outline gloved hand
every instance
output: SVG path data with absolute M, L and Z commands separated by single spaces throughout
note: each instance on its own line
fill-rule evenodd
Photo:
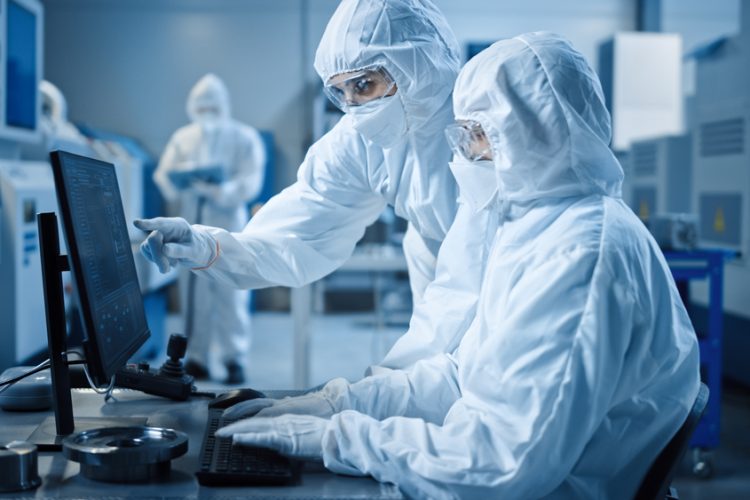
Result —
M 319 391 L 314 392 L 294 397 L 287 397 L 279 400 L 267 398 L 259 398 L 237 403 L 224 411 L 224 416 L 233 419 L 249 417 L 257 414 L 257 417 L 274 417 L 286 414 L 310 415 L 325 418 L 329 418 L 336 413 L 348 408 L 345 402 L 348 391 L 348 382 L 341 377 L 330 381 Z
M 241 420 L 216 431 L 216 435 L 220 437 L 232 437 L 234 444 L 271 448 L 287 456 L 305 458 L 322 458 L 322 441 L 324 432 L 329 421 L 319 417 L 304 415 L 283 415 L 275 418 L 253 418 Z
M 201 267 L 209 265 L 217 256 L 217 243 L 209 234 L 202 230 L 192 226 L 185 220 L 181 218 L 168 218 L 159 217 L 151 219 L 139 219 L 134 221 L 135 228 L 151 232 L 141 246 L 141 251 L 147 259 L 156 264 L 162 273 L 166 273 L 170 268 L 178 266 Z

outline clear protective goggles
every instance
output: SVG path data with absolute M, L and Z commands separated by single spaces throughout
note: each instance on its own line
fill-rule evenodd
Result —
M 396 89 L 396 83 L 387 71 L 381 66 L 337 75 L 330 78 L 324 86 L 324 90 L 329 99 L 340 109 L 345 112 L 351 107 L 363 105 L 394 94 Z
M 445 134 L 449 144 L 454 154 L 458 155 L 469 161 L 486 160 L 492 159 L 493 156 L 490 144 L 482 127 L 478 122 L 471 120 L 458 120 L 445 128 Z

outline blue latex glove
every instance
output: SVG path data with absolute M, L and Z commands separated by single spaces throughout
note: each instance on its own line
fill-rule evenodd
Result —
M 149 235 L 140 247 L 143 254 L 147 259 L 156 264 L 162 273 L 166 273 L 173 267 L 181 266 L 188 267 L 201 267 L 209 265 L 217 256 L 217 243 L 206 231 L 190 225 L 186 220 L 179 218 L 158 218 L 134 220 L 134 226 L 144 231 L 150 231 Z
M 244 419 L 217 430 L 216 435 L 225 438 L 231 437 L 235 444 L 268 448 L 273 449 L 285 455 L 299 458 L 322 459 L 322 440 L 329 420 L 313 416 L 288 414 L 273 418 L 263 418 L 259 417 Z

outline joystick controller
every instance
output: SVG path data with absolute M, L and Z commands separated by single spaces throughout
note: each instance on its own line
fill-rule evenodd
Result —
M 129 364 L 115 374 L 115 387 L 128 388 L 176 400 L 187 400 L 194 389 L 193 383 L 195 378 L 186 374 L 181 359 L 185 354 L 187 346 L 187 339 L 184 335 L 172 334 L 169 340 L 167 351 L 169 357 L 158 370 L 152 370 L 148 363 Z
M 185 335 L 177 334 L 171 334 L 168 342 L 167 353 L 169 359 L 165 361 L 159 371 L 159 374 L 172 377 L 181 377 L 185 375 L 185 370 L 181 360 L 185 355 L 187 347 L 187 338 Z

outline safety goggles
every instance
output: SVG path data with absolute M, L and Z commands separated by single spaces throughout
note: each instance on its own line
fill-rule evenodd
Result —
M 470 161 L 474 161 L 492 158 L 492 152 L 490 144 L 482 127 L 478 122 L 471 120 L 457 120 L 456 122 L 446 127 L 445 132 L 446 137 L 451 148 L 454 153 Z
M 324 90 L 329 99 L 340 109 L 345 112 L 351 107 L 358 106 L 374 101 L 393 94 L 396 87 L 395 81 L 384 68 L 377 67 L 348 73 L 344 73 L 331 77 L 324 86 Z

